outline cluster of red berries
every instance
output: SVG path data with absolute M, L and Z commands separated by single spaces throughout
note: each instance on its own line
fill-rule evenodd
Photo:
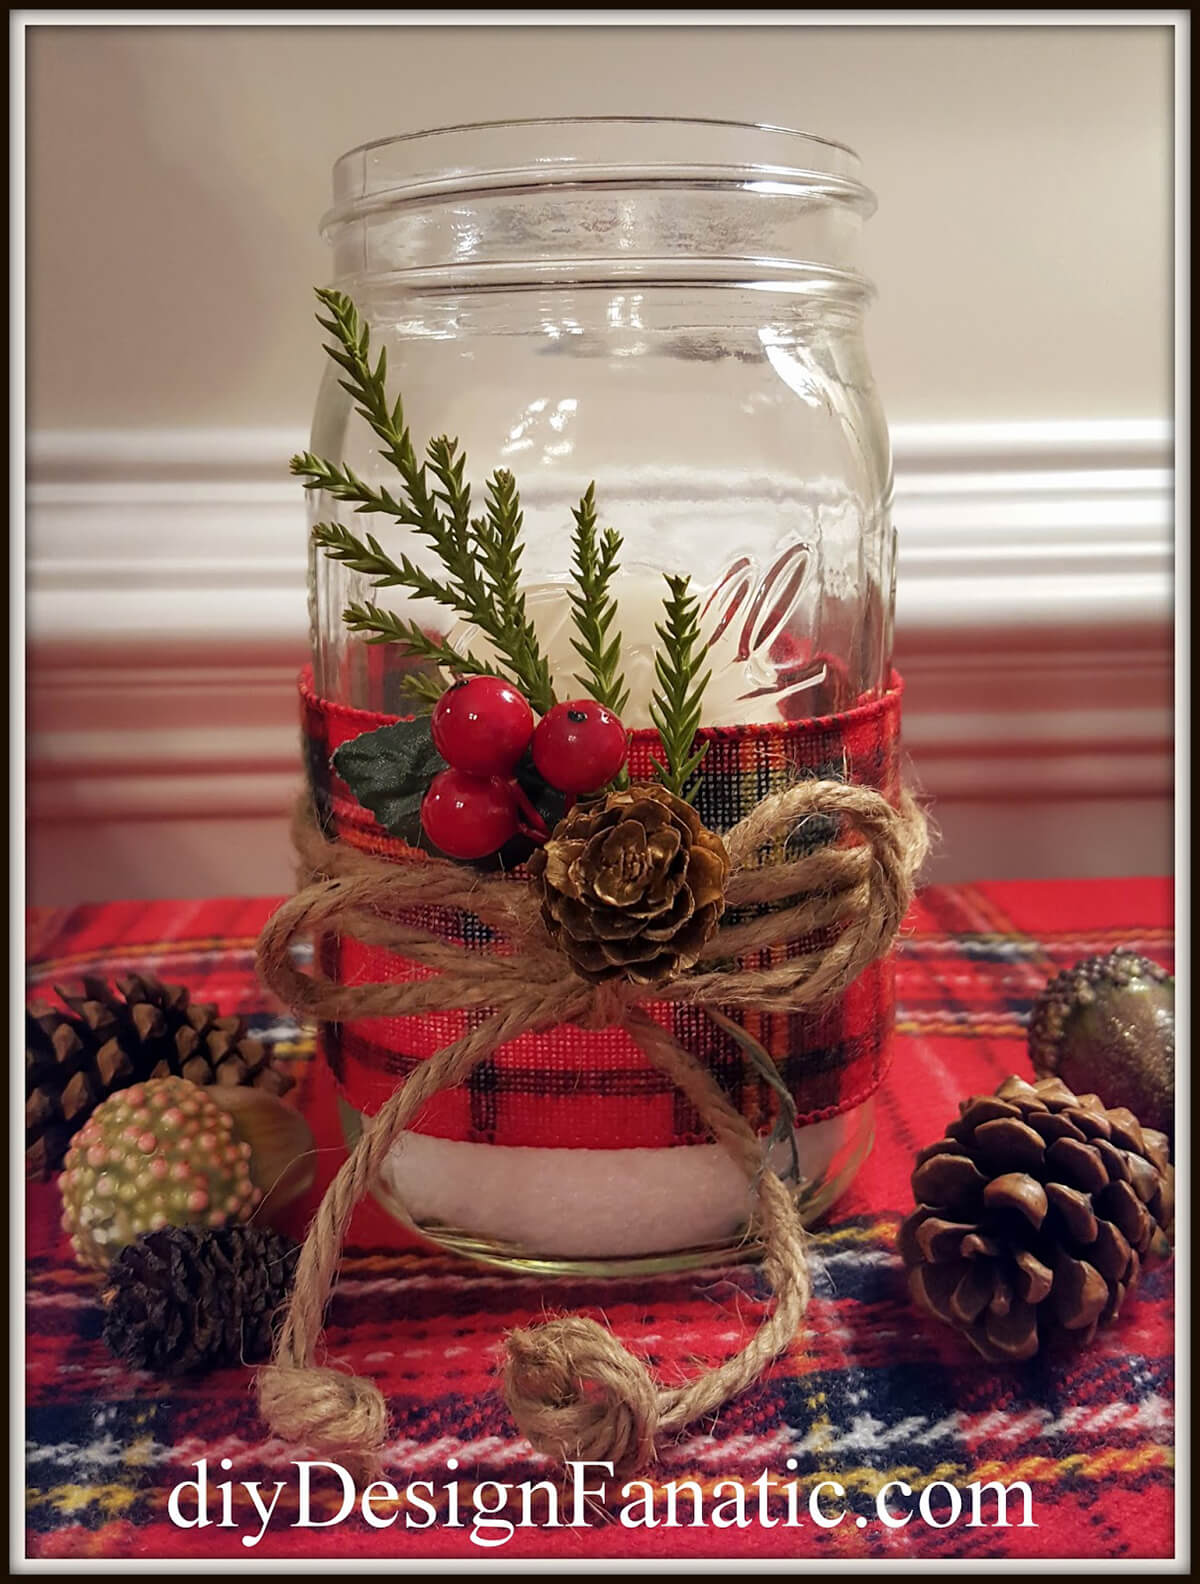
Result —
M 551 786 L 571 797 L 597 790 L 618 774 L 627 756 L 627 732 L 615 715 L 592 699 L 556 703 L 535 726 L 532 708 L 522 693 L 501 678 L 484 675 L 460 680 L 450 687 L 434 707 L 431 725 L 434 746 L 450 767 L 434 777 L 421 805 L 421 823 L 431 842 L 450 857 L 467 861 L 497 853 L 518 831 L 540 842 L 548 835 L 544 824 L 514 777 L 515 768 L 529 749 L 538 774 Z

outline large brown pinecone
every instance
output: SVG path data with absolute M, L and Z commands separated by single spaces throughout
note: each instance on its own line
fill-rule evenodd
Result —
M 962 1331 L 984 1357 L 998 1362 L 1029 1358 L 1058 1333 L 1090 1343 L 1098 1325 L 1115 1318 L 1148 1253 L 1166 1248 L 1165 1230 L 1172 1220 L 1173 1179 L 1164 1135 L 1141 1127 L 1129 1110 L 1105 1108 L 1096 1095 L 1077 1096 L 1055 1077 L 1031 1085 L 1014 1075 L 992 1095 L 966 1100 L 943 1138 L 920 1152 L 911 1181 L 918 1208 L 901 1226 L 899 1243 L 914 1298 L 924 1309 Z
M 26 1010 L 26 1172 L 46 1177 L 60 1168 L 70 1140 L 99 1104 L 113 1092 L 150 1078 L 180 1076 L 196 1084 L 251 1085 L 282 1096 L 294 1082 L 271 1065 L 270 1055 L 259 1042 L 245 1037 L 245 1025 L 239 1017 L 220 1017 L 214 1005 L 191 1003 L 186 987 L 163 984 L 150 975 L 133 975 L 117 981 L 118 994 L 104 980 L 85 975 L 82 995 L 55 988 L 68 1010 L 47 1002 L 34 1002 Z
M 168 1227 L 145 1234 L 118 1252 L 110 1267 L 101 1299 L 105 1309 L 104 1336 L 111 1350 L 131 1368 L 172 1375 L 230 1364 L 261 1362 L 271 1353 L 274 1324 L 293 1280 L 299 1245 L 275 1231 L 254 1226 L 233 1226 L 224 1228 Z
M 598 802 L 578 805 L 557 826 L 549 842 L 529 859 L 529 868 L 541 892 L 543 917 L 549 930 L 581 976 L 593 982 L 622 977 L 638 984 L 656 984 L 693 966 L 722 916 L 729 857 L 719 836 L 704 826 L 692 806 L 659 784 L 649 784 L 613 792 Z

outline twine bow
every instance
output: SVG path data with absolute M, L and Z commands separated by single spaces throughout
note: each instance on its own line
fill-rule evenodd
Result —
M 811 1294 L 802 1228 L 791 1192 L 765 1165 L 760 1139 L 713 1078 L 640 1005 L 651 1000 L 791 1013 L 826 1005 L 888 951 L 911 901 L 913 881 L 928 849 L 924 816 L 907 793 L 896 808 L 871 788 L 811 779 L 763 799 L 724 837 L 731 863 L 725 898 L 731 910 L 772 903 L 773 912 L 721 926 L 692 971 L 666 984 L 638 986 L 619 980 L 592 985 L 574 975 L 545 930 L 534 888 L 433 857 L 392 864 L 321 836 L 305 801 L 294 831 L 303 871 L 313 877 L 266 925 L 257 948 L 260 976 L 300 1016 L 329 1022 L 487 1006 L 486 1020 L 421 1063 L 372 1118 L 326 1192 L 308 1231 L 273 1361 L 258 1376 L 259 1407 L 271 1428 L 286 1439 L 370 1466 L 386 1442 L 385 1402 L 375 1383 L 315 1363 L 325 1312 L 351 1211 L 373 1184 L 390 1149 L 434 1094 L 463 1082 L 476 1066 L 509 1040 L 566 1022 L 587 1027 L 622 1026 L 649 1062 L 683 1090 L 710 1132 L 745 1173 L 756 1194 L 756 1224 L 775 1308 L 741 1352 L 678 1388 L 657 1387 L 644 1365 L 596 1323 L 578 1316 L 510 1334 L 503 1388 L 514 1419 L 533 1447 L 556 1458 L 609 1461 L 622 1473 L 653 1459 L 657 1438 L 710 1411 L 745 1388 L 794 1337 Z M 387 949 L 433 972 L 427 979 L 344 985 L 297 969 L 289 949 L 296 940 L 327 930 Z M 475 955 L 404 919 L 405 910 L 431 905 L 473 912 L 498 934 L 497 951 Z M 761 861 L 813 815 L 839 819 L 844 838 L 791 861 Z M 825 944 L 765 967 L 738 966 L 737 959 L 824 931 Z

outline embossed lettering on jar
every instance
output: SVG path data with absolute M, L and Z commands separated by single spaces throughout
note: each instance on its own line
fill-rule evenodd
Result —
M 860 228 L 875 206 L 850 149 L 801 133 L 718 122 L 612 120 L 503 123 L 403 136 L 353 151 L 335 165 L 333 207 L 323 222 L 335 284 L 353 296 L 404 400 L 415 443 L 446 433 L 461 440 L 476 491 L 496 467 L 517 475 L 525 514 L 524 587 L 562 699 L 579 696 L 567 597 L 572 506 L 593 479 L 602 519 L 624 534 L 623 564 L 616 586 L 630 699 L 621 716 L 629 728 L 647 727 L 663 572 L 686 572 L 702 599 L 712 672 L 703 725 L 726 726 L 826 718 L 878 699 L 889 678 L 894 587 L 890 449 L 861 333 L 872 289 L 856 267 Z M 553 1032 L 516 1041 L 533 1083 L 484 1067 L 458 1101 L 436 1104 L 389 1158 L 381 1195 L 436 1240 L 480 1257 L 559 1268 L 693 1263 L 737 1249 L 750 1209 L 745 1181 L 723 1151 L 675 1116 L 639 1127 L 602 1075 L 616 1071 L 641 1110 L 650 1080 L 628 1038 L 616 1031 L 573 1031 L 570 1060 Z M 344 605 L 367 596 L 486 656 L 487 642 L 430 605 L 372 589 L 339 563 L 310 555 L 310 612 L 315 691 L 330 701 L 401 716 L 414 708 L 395 646 L 370 647 L 341 624 Z M 453 1017 L 321 1029 L 322 1047 L 340 1077 L 343 1113 L 351 1138 L 409 1064 L 455 1036 Z M 846 1186 L 871 1144 L 873 1083 L 848 1092 L 825 1080 L 810 1107 L 799 1079 L 796 1139 L 804 1213 L 819 1215 Z M 319 393 L 310 446 L 382 484 L 389 476 L 330 368 Z M 696 1033 L 722 1081 L 755 1090 L 734 1036 Z M 879 1081 L 890 1035 L 890 968 L 872 969 L 876 1015 L 869 1062 Z M 812 1036 L 826 1069 L 863 1056 L 834 1009 Z M 407 529 L 380 527 L 389 549 L 428 563 L 429 549 Z M 312 497 L 313 520 L 350 519 L 328 496 Z M 771 1123 L 766 1090 L 746 1103 Z M 817 767 L 824 776 L 848 772 L 839 758 Z M 390 1062 L 373 1068 L 369 1052 L 385 1045 Z

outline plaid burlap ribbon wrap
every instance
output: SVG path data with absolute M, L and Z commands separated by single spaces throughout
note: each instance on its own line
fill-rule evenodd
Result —
M 296 1011 L 328 1020 L 424 1016 L 438 1009 L 477 1015 L 463 1031 L 418 1065 L 384 1102 L 332 1183 L 309 1229 L 273 1362 L 259 1377 L 259 1406 L 276 1433 L 344 1458 L 373 1462 L 386 1437 L 386 1405 L 373 1382 L 315 1364 L 325 1309 L 352 1209 L 373 1184 L 390 1149 L 437 1095 L 460 1087 L 485 1062 L 531 1033 L 615 1028 L 625 1032 L 650 1068 L 687 1097 L 702 1124 L 740 1166 L 753 1187 L 765 1272 L 776 1294 L 775 1308 L 743 1351 L 682 1387 L 658 1388 L 644 1366 L 601 1327 L 577 1316 L 511 1335 L 503 1384 L 510 1409 L 533 1445 L 557 1458 L 608 1461 L 624 1472 L 653 1458 L 657 1440 L 740 1392 L 794 1336 L 810 1296 L 803 1233 L 791 1193 L 767 1165 L 757 1134 L 704 1064 L 653 1015 L 656 1008 L 761 1009 L 787 1017 L 830 1005 L 886 954 L 907 908 L 926 845 L 924 817 L 903 789 L 895 799 L 851 781 L 844 745 L 837 779 L 818 779 L 787 760 L 785 785 L 761 793 L 727 832 L 730 910 L 694 968 L 652 992 L 619 980 L 592 986 L 574 975 L 547 935 L 528 885 L 410 852 L 374 853 L 338 837 L 320 799 L 297 831 L 308 882 L 269 922 L 259 943 L 262 976 Z M 304 974 L 289 955 L 293 941 L 333 933 L 394 954 L 407 968 L 397 976 L 347 983 L 320 971 Z M 421 907 L 471 913 L 494 935 L 485 961 L 412 916 Z M 704 781 L 728 793 L 712 748 L 758 735 L 778 744 L 779 729 L 713 733 Z M 636 738 L 630 766 L 634 781 L 645 775 Z M 883 719 L 886 699 L 865 708 Z
M 564 1026 L 517 1037 L 476 1069 L 462 1086 L 432 1098 L 415 1130 L 446 1139 L 525 1147 L 656 1148 L 707 1142 L 709 1136 L 691 1103 L 650 1064 L 623 1029 Z M 709 751 L 696 809 L 706 826 L 724 835 L 764 797 L 804 777 L 835 779 L 873 788 L 895 804 L 901 785 L 899 746 L 901 683 L 895 676 L 887 693 L 837 717 L 705 731 Z M 770 1054 L 791 1094 L 798 1124 L 825 1120 L 861 1105 L 880 1084 L 890 1059 L 893 1021 L 893 970 L 886 958 L 868 966 L 842 996 L 814 1013 L 756 1006 L 725 1009 Z M 374 1114 L 404 1077 L 485 1015 L 481 1009 L 432 1008 L 416 1016 L 372 1016 L 322 1023 L 318 1040 L 346 1101 L 363 1114 Z M 330 755 L 344 741 L 396 719 L 320 699 L 307 674 L 300 679 L 303 728 L 313 805 L 325 835 L 370 856 L 412 860 L 406 845 L 386 835 L 343 785 L 330 765 Z M 711 1070 L 733 1103 L 760 1134 L 770 1127 L 776 1101 L 768 1086 L 749 1066 L 730 1032 L 686 1002 L 649 1001 L 645 1010 Z M 411 977 L 415 966 L 401 954 L 355 937 L 326 933 L 317 944 L 321 970 L 329 979 L 349 984 Z M 484 960 L 505 949 L 494 928 L 470 908 L 416 905 L 405 920 Z M 811 816 L 764 860 L 800 857 L 832 839 L 837 823 L 828 816 Z M 764 967 L 810 950 L 820 942 L 801 936 L 747 957 L 746 967 Z M 651 779 L 656 736 L 635 732 L 630 759 L 633 779 Z M 763 910 L 761 905 L 739 906 L 730 900 L 726 928 Z

